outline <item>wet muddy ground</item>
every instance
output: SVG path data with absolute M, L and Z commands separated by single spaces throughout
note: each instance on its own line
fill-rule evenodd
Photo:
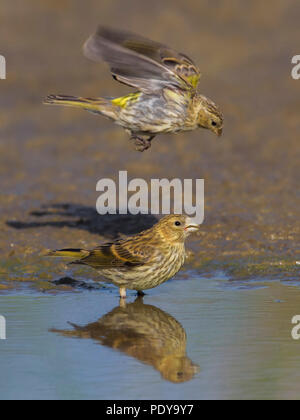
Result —
M 99 216 L 95 211 L 97 181 L 102 178 L 118 179 L 118 170 L 127 170 L 129 178 L 143 178 L 148 182 L 153 178 L 205 178 L 205 220 L 199 233 L 188 242 L 189 258 L 180 278 L 179 294 L 185 290 L 185 281 L 191 281 L 189 273 L 208 279 L 215 278 L 217 272 L 222 272 L 231 285 L 274 280 L 276 284 L 298 284 L 300 264 L 299 186 L 300 82 L 291 78 L 291 57 L 299 53 L 299 25 L 300 9 L 297 0 L 275 0 L 271 5 L 258 1 L 218 1 L 213 9 L 209 1 L 130 2 L 126 11 L 121 1 L 83 2 L 79 0 L 11 2 L 4 0 L 2 6 L 2 23 L 0 27 L 0 51 L 7 59 L 7 80 L 0 80 L 0 291 L 2 297 L 43 292 L 58 299 L 66 293 L 82 291 L 98 278 L 95 272 L 86 268 L 68 268 L 64 262 L 49 260 L 42 255 L 46 249 L 68 247 L 94 247 L 102 241 L 137 232 L 155 223 L 153 216 Z M 99 23 L 126 28 L 163 42 L 187 53 L 198 63 L 203 75 L 200 84 L 201 92 L 215 100 L 222 108 L 225 118 L 224 134 L 220 139 L 203 130 L 171 136 L 158 136 L 150 149 L 142 154 L 134 151 L 125 132 L 104 119 L 81 111 L 42 106 L 43 97 L 51 93 L 60 93 L 87 96 L 119 96 L 131 90 L 112 80 L 106 65 L 91 62 L 82 56 L 81 45 Z M 244 302 L 250 312 L 255 292 Z M 179 284 L 176 280 L 163 286 L 165 290 Z M 190 300 L 198 286 L 192 282 Z M 86 323 L 97 320 L 91 313 Z M 159 296 L 159 289 L 148 294 Z M 73 281 L 58 281 L 67 276 Z M 117 296 L 116 289 L 108 287 Z

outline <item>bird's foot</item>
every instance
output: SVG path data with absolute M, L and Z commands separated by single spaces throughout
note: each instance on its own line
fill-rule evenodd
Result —
M 132 140 L 134 141 L 134 146 L 136 151 L 138 151 L 142 152 L 150 148 L 151 146 L 151 142 L 154 137 L 155 136 L 151 136 L 147 138 L 138 137 L 136 136 L 132 136 L 131 139 Z

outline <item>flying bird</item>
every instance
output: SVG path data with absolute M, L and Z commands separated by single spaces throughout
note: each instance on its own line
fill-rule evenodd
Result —
M 122 127 L 128 132 L 136 150 L 143 151 L 149 148 L 154 137 L 159 134 L 194 130 L 199 127 L 209 129 L 220 137 L 223 126 L 223 117 L 217 105 L 198 91 L 198 84 L 200 77 L 200 71 L 189 57 L 166 46 L 130 32 L 111 29 L 104 27 L 99 27 L 98 31 L 87 40 L 83 48 L 85 56 L 95 61 L 104 61 L 108 63 L 114 79 L 136 89 L 136 91 L 118 98 L 108 99 L 100 97 L 94 98 L 89 98 L 61 95 L 49 95 L 43 103 L 81 108 L 94 113 L 107 117 Z
M 76 249 L 67 249 L 51 251 L 46 255 L 50 256 L 61 257 L 69 257 L 77 259 L 71 264 L 82 264 L 90 266 L 97 270 L 105 280 L 119 287 L 120 297 L 126 299 L 126 289 L 132 289 L 137 291 L 141 295 L 143 290 L 154 288 L 171 278 L 180 270 L 184 263 L 185 259 L 185 240 L 189 234 L 198 230 L 199 226 L 190 218 L 184 215 L 169 215 L 164 217 L 160 220 L 151 228 L 131 237 L 102 245 L 92 250 Z

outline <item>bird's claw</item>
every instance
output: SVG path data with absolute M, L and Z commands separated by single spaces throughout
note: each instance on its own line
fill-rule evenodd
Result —
M 134 146 L 136 151 L 138 151 L 142 152 L 150 148 L 151 146 L 151 141 L 153 138 L 154 137 L 150 137 L 146 139 L 139 137 L 131 137 L 131 138 L 134 142 Z

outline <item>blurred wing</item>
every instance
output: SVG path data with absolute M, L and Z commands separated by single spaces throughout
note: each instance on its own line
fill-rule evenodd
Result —
M 148 259 L 151 254 L 152 248 L 146 246 L 140 251 L 130 247 L 131 240 L 125 241 L 127 240 L 115 243 L 111 243 L 102 245 L 98 247 L 93 250 L 85 257 L 73 263 L 78 264 L 86 264 L 96 268 L 128 267 L 132 266 L 143 265 Z
M 194 88 L 197 86 L 200 76 L 200 72 L 192 61 L 185 55 L 177 52 L 164 45 L 126 31 L 119 31 L 106 28 L 100 27 L 97 32 L 88 39 L 84 46 L 84 54 L 89 58 L 95 61 L 106 61 L 110 66 L 111 71 L 115 79 L 130 86 L 133 86 L 146 93 L 152 93 L 169 86 L 174 86 L 186 90 Z

